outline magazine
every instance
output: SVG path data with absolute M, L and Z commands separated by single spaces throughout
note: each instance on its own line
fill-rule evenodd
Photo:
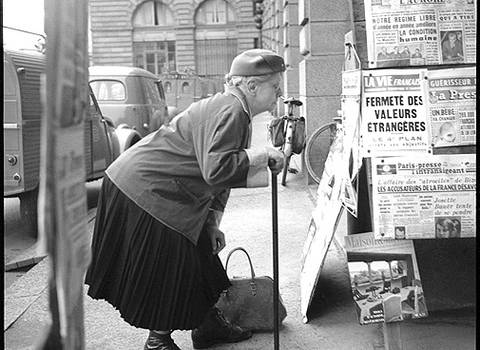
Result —
M 345 247 L 347 255 L 347 262 L 353 298 L 359 321 L 362 325 L 381 322 L 394 322 L 425 317 L 428 315 L 414 248 L 412 240 L 376 240 L 373 232 L 349 235 L 345 237 Z

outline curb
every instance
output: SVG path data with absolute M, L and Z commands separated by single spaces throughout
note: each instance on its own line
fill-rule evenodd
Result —
M 47 277 L 49 273 L 49 258 L 44 259 L 30 270 L 22 277 L 13 283 L 5 292 L 4 311 L 4 331 L 6 331 L 45 291 L 48 285 L 48 281 Z
M 50 259 L 45 255 L 26 258 L 18 261 L 9 263 L 4 267 L 17 265 L 20 267 L 36 264 L 26 274 L 16 281 L 5 291 L 4 310 L 4 332 L 24 314 L 31 305 L 44 293 L 48 286 L 48 279 L 50 267 Z M 87 217 L 87 223 L 91 223 L 95 218 L 96 208 L 88 210 Z M 37 250 L 37 243 L 27 252 L 31 254 Z M 26 253 L 23 257 L 28 254 Z
M 24 253 L 17 257 L 16 257 L 11 261 L 5 264 L 4 271 L 8 272 L 9 271 L 37 264 L 41 261 L 48 255 L 42 254 L 37 251 L 39 248 L 37 243 L 32 246 L 24 251 Z

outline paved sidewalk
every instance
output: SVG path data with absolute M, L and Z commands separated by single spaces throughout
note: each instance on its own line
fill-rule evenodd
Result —
M 313 205 L 310 195 L 300 175 L 290 175 L 287 187 L 279 186 L 279 223 L 280 291 L 288 312 L 281 334 L 282 349 L 316 349 L 321 343 L 323 348 L 335 348 L 336 340 L 338 317 L 313 320 L 310 324 L 304 325 L 300 314 L 299 283 L 301 254 Z M 237 189 L 232 191 L 232 197 L 226 209 L 221 227 L 227 235 L 227 246 L 221 253 L 221 257 L 224 262 L 229 250 L 240 245 L 250 253 L 257 276 L 272 275 L 271 226 L 271 198 L 270 187 L 259 189 Z M 85 321 L 87 349 L 141 349 L 148 331 L 133 328 L 122 320 L 118 312 L 105 302 L 93 300 L 85 295 Z M 29 298 L 35 298 L 30 307 L 5 332 L 5 349 L 29 349 L 42 334 L 42 330 L 50 320 L 48 308 L 46 283 L 47 271 L 45 261 L 20 280 L 36 286 L 35 294 Z M 358 326 L 351 306 L 340 305 L 341 309 L 350 310 L 348 314 L 351 322 L 342 318 L 345 332 L 369 334 L 364 340 L 364 349 L 371 349 L 371 342 L 381 342 L 381 334 L 375 329 L 368 330 Z M 218 347 L 218 349 L 264 349 L 273 346 L 272 333 L 254 334 L 252 339 L 238 344 Z M 240 255 L 232 257 L 229 267 L 230 276 L 246 275 L 248 271 L 246 259 Z M 189 332 L 174 332 L 174 337 L 181 349 L 192 349 Z M 31 289 L 24 282 L 20 288 L 16 282 L 12 289 L 27 291 Z M 343 349 L 351 349 L 359 341 L 352 338 L 351 342 L 344 345 Z M 333 302 L 329 310 L 337 309 Z M 89 228 L 89 233 L 93 228 L 93 220 Z M 43 291 L 39 296 L 38 289 Z M 21 297 L 16 293 L 16 299 Z

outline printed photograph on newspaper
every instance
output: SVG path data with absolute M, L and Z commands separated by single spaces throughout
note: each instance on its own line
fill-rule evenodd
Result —
M 372 158 L 372 200 L 374 231 L 376 239 L 466 238 L 476 236 L 476 161 L 475 154 L 457 154 L 453 155 L 426 155 L 422 157 L 404 157 Z
M 423 79 L 428 96 L 426 105 L 430 122 L 431 133 L 431 143 L 432 147 L 444 147 L 470 145 L 476 144 L 476 67 L 461 67 L 453 69 L 445 69 L 428 71 L 425 73 L 427 79 Z
M 419 152 L 427 153 L 430 148 L 429 132 L 428 128 L 423 84 L 421 82 L 421 77 L 424 72 L 424 69 L 386 69 L 373 71 L 363 71 L 363 91 L 361 105 L 362 121 L 360 135 L 361 152 L 363 157 L 382 156 L 397 156 L 403 153 Z
M 442 0 L 428 1 L 406 0 L 365 0 L 365 20 L 366 26 L 368 59 L 370 68 L 442 64 L 453 64 L 476 63 L 476 0 Z
M 392 240 L 376 240 L 372 232 L 345 236 L 345 247 L 352 295 L 359 321 L 362 325 L 381 322 L 393 322 L 426 317 L 428 313 L 413 243 L 411 240 L 396 241 Z

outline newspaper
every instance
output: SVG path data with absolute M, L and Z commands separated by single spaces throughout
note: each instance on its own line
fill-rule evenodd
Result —
M 475 154 L 456 154 L 454 155 L 427 155 L 420 157 L 406 157 L 372 158 L 372 197 L 374 232 L 377 239 L 455 238 L 476 237 L 476 163 Z
M 361 132 L 361 149 L 363 157 L 394 155 L 404 152 L 420 152 L 427 153 L 430 148 L 430 142 L 423 84 L 421 80 L 424 69 L 384 69 L 386 70 L 363 71 L 362 117 Z
M 476 63 L 476 0 L 365 0 L 365 18 L 366 26 L 368 59 L 370 68 L 422 65 Z
M 372 232 L 345 236 L 345 249 L 347 253 L 347 262 L 353 298 L 359 321 L 361 325 L 382 322 L 394 322 L 408 319 L 426 317 L 428 314 L 413 243 L 411 240 L 396 241 L 392 240 L 376 240 Z
M 354 182 L 362 163 L 359 141 L 360 139 L 360 102 L 362 74 L 360 69 L 356 69 L 342 72 L 342 94 L 341 103 L 342 121 L 341 125 L 343 133 L 342 170 L 342 179 L 343 183 L 341 188 L 340 197 L 342 204 L 352 215 L 357 216 L 357 209 L 358 205 L 357 200 L 357 191 L 352 182 Z
M 428 94 L 427 103 L 427 109 L 430 121 L 431 139 L 431 143 L 433 147 L 440 147 L 470 145 L 476 144 L 476 67 L 460 67 L 453 69 L 446 69 L 427 71 L 424 80 Z

